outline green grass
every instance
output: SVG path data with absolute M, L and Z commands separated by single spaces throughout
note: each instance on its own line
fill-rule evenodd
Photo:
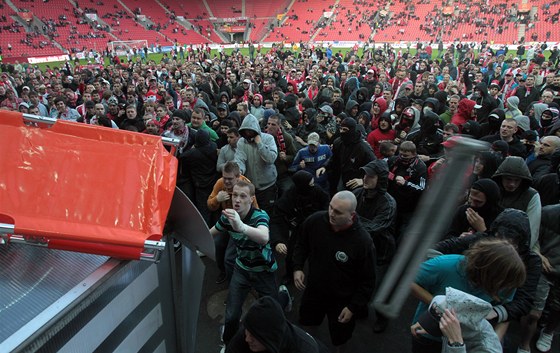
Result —
M 47 66 L 51 68 L 59 67 L 63 66 L 65 62 L 53 62 L 49 63 L 41 63 L 36 65 L 42 70 L 47 69 Z M 156 53 L 154 54 L 149 54 L 149 60 L 153 60 L 157 63 L 162 62 L 163 54 Z M 333 55 L 339 53 L 344 56 L 352 48 L 334 48 L 333 51 Z M 240 48 L 240 51 L 243 56 L 249 56 L 249 48 Z M 229 49 L 225 48 L 224 51 L 227 55 L 231 55 L 235 49 Z M 218 55 L 218 50 L 211 50 L 211 57 L 213 58 Z M 436 58 L 438 54 L 438 50 L 434 48 L 433 53 L 433 57 Z M 416 53 L 416 49 L 411 47 L 410 52 L 413 56 Z M 110 59 L 105 57 L 105 65 L 110 65 Z M 83 59 L 79 61 L 83 65 L 87 64 L 87 59 Z M 267 48 L 263 48 L 261 53 L 266 53 L 271 49 Z M 548 58 L 551 52 L 548 49 L 545 53 L 545 57 Z M 363 55 L 363 49 L 358 49 L 358 55 L 361 56 Z M 119 57 L 123 62 L 126 61 L 126 56 Z M 296 50 L 295 54 L 299 54 L 302 50 Z M 402 49 L 404 53 L 407 49 Z M 509 53 L 515 52 L 510 50 Z

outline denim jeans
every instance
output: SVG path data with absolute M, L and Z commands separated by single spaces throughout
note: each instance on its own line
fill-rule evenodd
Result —
M 247 271 L 235 265 L 232 277 L 230 282 L 225 314 L 224 330 L 223 335 L 223 341 L 227 344 L 235 334 L 239 327 L 239 323 L 242 313 L 242 306 L 251 288 L 254 288 L 260 296 L 270 296 L 278 300 L 278 291 L 274 272 L 253 272 Z

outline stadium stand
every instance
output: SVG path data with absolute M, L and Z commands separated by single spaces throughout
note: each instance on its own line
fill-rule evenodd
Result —
M 142 0 L 86 0 L 79 3 L 72 0 L 47 0 L 49 6 L 30 0 L 11 0 L 3 4 L 0 15 L 7 19 L 4 23 L 2 53 L 5 58 L 29 55 L 29 48 L 42 49 L 41 54 L 49 55 L 93 49 L 98 51 L 106 48 L 108 41 L 147 40 L 150 46 L 169 46 L 175 43 L 196 45 L 209 43 L 218 44 L 230 43 L 230 34 L 222 28 L 223 20 L 235 21 L 240 18 L 247 22 L 244 39 L 236 34 L 235 41 L 269 42 L 350 41 L 400 42 L 405 41 L 442 42 L 465 41 L 487 41 L 491 43 L 516 44 L 521 38 L 528 42 L 547 41 L 551 42 L 560 41 L 560 33 L 555 29 L 560 13 L 560 3 L 541 0 L 525 4 L 521 0 L 517 4 L 504 0 L 493 0 L 489 6 L 483 1 L 449 0 L 436 4 L 427 0 L 395 1 L 379 0 L 375 2 L 356 0 L 284 0 L 273 5 L 255 0 L 212 0 L 202 1 L 156 0 L 148 9 Z M 32 21 L 29 28 L 20 27 L 26 14 L 30 12 Z

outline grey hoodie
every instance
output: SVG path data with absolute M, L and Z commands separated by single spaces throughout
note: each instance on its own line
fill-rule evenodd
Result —
M 519 98 L 516 96 L 512 96 L 508 98 L 507 99 L 507 103 L 506 118 L 514 118 L 519 115 L 523 115 L 522 114 L 518 107 L 519 103 Z
M 277 175 L 277 171 L 274 163 L 278 155 L 277 147 L 273 136 L 269 134 L 262 132 L 257 118 L 249 113 L 244 119 L 239 129 L 240 135 L 245 130 L 251 130 L 256 132 L 261 138 L 261 142 L 248 141 L 244 138 L 239 139 L 235 155 L 235 161 L 239 166 L 242 174 L 252 182 L 257 190 L 263 190 L 271 186 L 276 183 Z

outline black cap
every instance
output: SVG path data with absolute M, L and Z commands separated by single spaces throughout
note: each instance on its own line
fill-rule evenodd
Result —
M 218 104 L 217 109 L 220 110 L 226 110 L 226 111 L 228 110 L 228 106 L 227 104 L 222 102 L 223 103 Z

